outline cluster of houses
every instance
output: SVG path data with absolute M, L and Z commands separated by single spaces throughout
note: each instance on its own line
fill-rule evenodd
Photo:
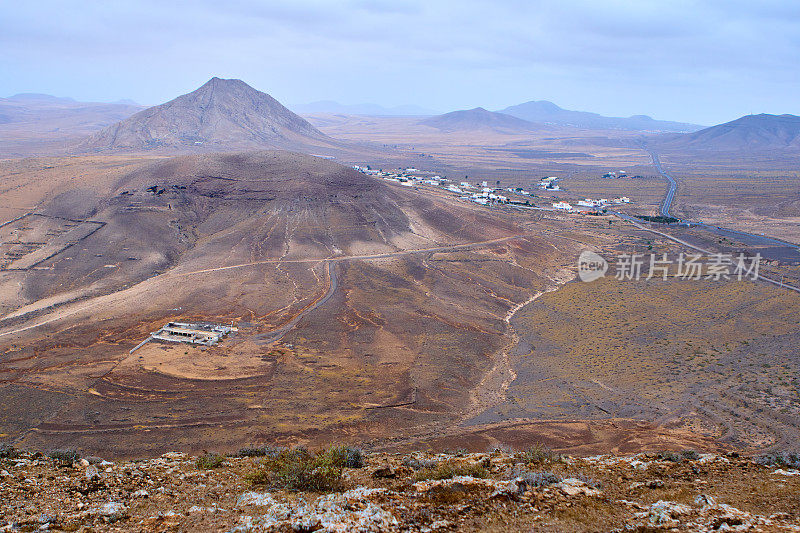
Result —
M 602 178 L 609 179 L 620 178 L 627 177 L 627 172 L 623 170 L 620 170 L 616 172 L 610 171 L 612 172 L 608 172 L 602 176 Z
M 544 178 L 540 181 L 539 188 L 545 190 L 556 191 L 560 190 L 560 186 L 555 182 L 559 179 L 554 176 Z
M 509 204 L 530 205 L 530 201 L 511 201 L 508 196 L 499 193 L 503 191 L 499 186 L 500 181 L 496 182 L 497 187 L 490 187 L 487 181 L 474 184 L 463 180 L 457 185 L 450 180 L 437 175 L 426 177 L 418 175 L 421 171 L 412 167 L 390 171 L 374 170 L 369 167 L 354 165 L 354 169 L 368 175 L 372 175 L 410 187 L 421 184 L 439 187 L 452 193 L 460 195 L 461 199 L 474 202 L 481 205 Z M 565 201 L 560 201 L 552 204 L 553 209 L 571 212 L 592 213 L 596 214 L 598 210 L 612 204 L 616 205 L 630 203 L 630 199 L 626 196 L 610 200 L 603 198 L 596 200 L 588 199 L 577 201 L 577 208 Z M 539 186 L 540 190 L 557 191 L 561 189 L 557 184 L 558 177 L 552 176 L 541 179 Z M 520 187 L 504 189 L 511 193 L 523 196 L 536 196 L 530 192 Z M 619 171 L 615 176 L 625 176 L 625 171 Z
M 594 209 L 607 207 L 609 205 L 618 205 L 630 203 L 630 199 L 624 196 L 610 200 L 603 198 L 596 200 L 589 199 L 581 200 L 576 203 L 578 207 Z M 572 205 L 565 201 L 561 201 L 552 204 L 552 207 L 557 210 L 572 211 L 577 210 Z

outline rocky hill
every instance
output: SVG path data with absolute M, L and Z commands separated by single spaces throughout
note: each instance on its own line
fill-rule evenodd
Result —
M 168 102 L 142 111 L 93 135 L 81 147 L 87 151 L 137 151 L 158 149 L 174 151 L 224 151 L 263 148 L 277 148 L 303 151 L 310 147 L 323 145 L 334 142 L 309 123 L 286 108 L 270 96 L 251 87 L 241 80 L 219 78 L 215 77 L 193 92 L 178 97 Z
M 424 119 L 419 124 L 432 127 L 445 132 L 457 132 L 487 130 L 503 133 L 521 133 L 545 129 L 547 128 L 506 114 L 490 111 L 479 107 L 473 109 L 456 111 Z
M 627 456 L 568 457 L 556 455 L 541 446 L 522 452 L 496 450 L 486 453 L 363 453 L 357 448 L 341 447 L 312 452 L 302 449 L 266 448 L 245 448 L 233 457 L 209 454 L 198 457 L 172 452 L 153 459 L 117 462 L 81 457 L 75 452 L 24 453 L 8 448 L 0 450 L 0 531 L 64 530 L 69 531 L 317 531 L 321 532 L 450 531 L 797 531 L 800 524 L 800 477 L 796 456 L 762 458 L 757 461 L 736 455 L 700 454 L 692 451 L 652 453 Z
M 745 116 L 730 122 L 714 126 L 689 134 L 661 138 L 656 141 L 660 148 L 672 150 L 697 150 L 727 152 L 785 150 L 800 150 L 800 117 L 789 114 L 777 115 L 759 114 Z

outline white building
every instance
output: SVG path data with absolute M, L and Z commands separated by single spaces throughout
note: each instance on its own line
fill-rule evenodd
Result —
M 559 210 L 572 211 L 572 206 L 567 202 L 562 201 L 560 202 L 554 203 L 552 204 L 553 208 Z

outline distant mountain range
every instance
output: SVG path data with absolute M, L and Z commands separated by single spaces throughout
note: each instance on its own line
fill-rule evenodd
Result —
M 198 149 L 203 151 L 275 148 L 296 150 L 333 141 L 309 123 L 282 105 L 277 100 L 237 79 L 222 79 L 215 77 L 196 90 L 160 105 L 146 109 L 93 135 L 81 148 L 93 151 L 134 151 L 156 149 Z
M 778 115 L 766 114 L 744 116 L 733 121 L 703 129 L 693 133 L 681 135 L 663 136 L 654 139 L 654 143 L 661 149 L 689 151 L 696 150 L 732 152 L 775 150 L 800 150 L 800 117 L 789 114 Z
M 357 115 L 380 116 L 426 116 L 435 115 L 436 112 L 419 106 L 411 105 L 404 105 L 392 107 L 384 107 L 377 104 L 363 103 L 365 104 L 341 104 L 337 102 L 329 100 L 324 100 L 311 103 L 293 106 L 293 110 L 297 113 L 304 114 L 324 113 Z
M 645 115 L 635 115 L 627 118 L 603 116 L 595 113 L 566 110 L 549 101 L 532 101 L 499 110 L 500 112 L 520 118 L 528 121 L 563 126 L 570 126 L 583 129 L 600 129 L 663 132 L 691 132 L 699 130 L 703 127 L 695 124 L 655 120 Z
M 502 133 L 519 133 L 544 130 L 548 127 L 537 124 L 503 113 L 489 111 L 481 107 L 472 109 L 456 111 L 432 117 L 419 121 L 419 124 L 435 128 L 445 132 L 484 130 L 490 130 Z
M 66 128 L 75 125 L 87 126 L 93 124 L 104 126 L 127 117 L 144 108 L 131 101 L 111 103 L 85 102 L 79 102 L 71 98 L 35 93 L 22 93 L 5 98 L 0 98 L 0 124 L 43 122 L 53 122 L 53 127 Z

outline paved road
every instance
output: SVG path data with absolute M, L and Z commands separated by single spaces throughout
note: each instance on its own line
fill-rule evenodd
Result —
M 800 252 L 800 246 L 774 237 L 710 225 L 700 222 L 682 220 L 682 223 L 686 224 L 706 230 L 721 236 L 739 240 L 746 244 L 761 246 L 778 246 L 791 248 L 796 252 Z M 664 170 L 657 153 L 651 150 L 648 150 L 655 168 L 669 183 L 669 187 L 660 205 L 660 215 L 667 217 L 671 217 L 670 211 L 672 206 L 677 189 L 677 182 L 671 175 Z M 800 253 L 790 253 L 788 259 L 800 259 Z
M 612 211 L 609 212 L 631 223 L 639 229 L 654 233 L 694 250 L 709 255 L 713 255 L 712 251 L 701 248 L 686 241 L 671 235 L 643 225 L 640 220 L 620 212 Z M 800 288 L 798 288 L 780 281 L 758 274 L 758 279 L 762 281 L 800 293 Z
M 651 158 L 656 169 L 662 176 L 668 180 L 669 184 L 668 190 L 660 206 L 660 215 L 667 217 L 671 216 L 670 213 L 671 204 L 673 203 L 675 194 L 677 189 L 677 183 L 672 176 L 665 172 L 660 162 L 658 154 L 652 151 L 649 151 Z

